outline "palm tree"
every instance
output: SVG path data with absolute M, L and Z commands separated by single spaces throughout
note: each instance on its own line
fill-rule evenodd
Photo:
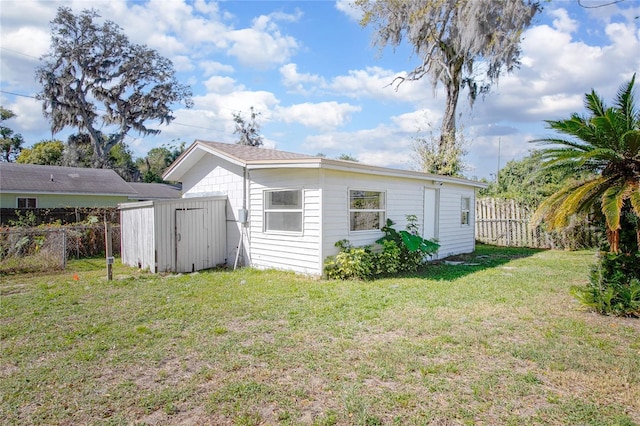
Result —
M 551 146 L 543 149 L 543 160 L 542 173 L 557 170 L 563 171 L 567 177 L 574 177 L 567 180 L 563 187 L 547 199 L 539 206 L 534 215 L 534 222 L 544 221 L 551 229 L 566 226 L 570 217 L 576 214 L 602 214 L 605 220 L 606 232 L 610 252 L 619 253 L 621 248 L 620 231 L 625 227 L 635 227 L 635 252 L 640 246 L 640 143 L 640 113 L 635 104 L 633 91 L 635 80 L 635 73 L 631 80 L 620 87 L 616 96 L 614 106 L 607 107 L 600 96 L 593 90 L 585 96 L 585 106 L 589 113 L 585 118 L 574 112 L 571 118 L 557 121 L 547 120 L 548 127 L 563 135 L 556 138 L 548 138 L 532 141 Z M 584 176 L 588 178 L 576 180 L 575 176 Z

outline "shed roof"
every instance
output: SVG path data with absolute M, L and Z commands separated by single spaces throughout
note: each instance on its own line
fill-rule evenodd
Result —
M 0 191 L 5 192 L 38 193 L 92 194 L 97 195 L 116 195 L 129 196 L 138 193 L 113 170 L 109 169 L 98 169 L 10 163 L 2 162 L 0 166 Z
M 188 147 L 164 173 L 164 179 L 171 181 L 180 181 L 185 173 L 207 154 L 215 155 L 236 164 L 249 169 L 272 168 L 320 168 L 382 176 L 391 176 L 453 183 L 481 188 L 487 187 L 484 183 L 456 177 L 445 176 L 406 170 L 374 166 L 352 161 L 332 159 L 265 148 L 234 144 L 196 140 L 192 145 Z
M 140 200 L 148 200 L 171 199 L 181 198 L 181 185 L 174 185 L 159 183 L 150 183 L 130 182 L 128 183 L 137 193 L 137 195 L 129 198 L 134 198 Z

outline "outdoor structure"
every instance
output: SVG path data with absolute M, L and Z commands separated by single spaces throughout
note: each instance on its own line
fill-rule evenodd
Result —
M 123 202 L 162 199 L 175 199 L 181 197 L 181 191 L 179 186 L 155 183 L 127 183 L 114 170 L 108 169 L 81 168 L 1 162 L 0 167 L 0 208 L 9 209 L 37 208 L 114 207 Z
M 169 200 L 162 200 L 128 203 L 119 205 L 121 222 L 121 260 L 123 264 L 150 270 L 152 272 L 189 272 L 216 267 L 227 263 L 226 252 L 226 196 Z
M 196 141 L 165 171 L 164 179 L 182 182 L 183 199 L 197 199 L 201 197 L 222 196 L 226 198 L 226 262 L 262 268 L 276 268 L 316 275 L 322 274 L 326 257 L 337 253 L 336 242 L 346 238 L 355 246 L 371 244 L 383 234 L 380 230 L 388 218 L 394 221 L 396 229 L 405 229 L 408 215 L 416 215 L 423 237 L 438 240 L 441 246 L 437 258 L 474 251 L 474 211 L 475 189 L 485 187 L 482 183 L 463 179 L 367 165 L 356 162 L 337 160 L 241 145 Z M 169 234 L 175 231 L 170 226 L 165 225 L 153 232 Z M 123 235 L 129 225 L 123 221 Z

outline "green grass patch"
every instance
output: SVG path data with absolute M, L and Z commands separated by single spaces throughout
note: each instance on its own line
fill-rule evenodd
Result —
M 0 277 L 0 393 L 3 424 L 240 424 L 325 425 L 520 424 L 640 424 L 640 320 L 606 317 L 584 311 L 569 293 L 570 286 L 586 284 L 594 253 L 505 249 L 479 245 L 477 253 L 454 258 L 462 264 L 435 263 L 421 274 L 370 281 L 325 281 L 277 271 L 204 271 L 192 274 L 156 275 L 115 264 L 113 281 L 107 281 L 104 259 L 73 260 L 66 271 L 43 274 L 18 274 Z

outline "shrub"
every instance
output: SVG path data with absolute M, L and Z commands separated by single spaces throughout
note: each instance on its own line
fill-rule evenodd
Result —
M 396 269 L 401 272 L 415 272 L 427 261 L 429 256 L 437 252 L 439 246 L 436 242 L 424 239 L 419 234 L 419 229 L 417 225 L 417 217 L 414 215 L 407 215 L 407 230 L 396 231 L 393 227 L 394 223 L 391 219 L 387 219 L 386 225 L 381 230 L 386 234 L 375 242 L 383 246 L 383 254 L 386 247 L 384 243 L 393 242 L 400 249 L 399 262 Z M 394 273 L 395 271 L 388 270 L 382 274 Z
M 369 246 L 361 247 L 354 247 L 347 239 L 336 242 L 335 246 L 340 248 L 340 252 L 335 256 L 329 257 L 325 263 L 325 273 L 329 279 L 350 279 L 354 278 L 361 279 L 367 279 L 371 277 L 372 273 L 374 257 Z
M 406 272 L 415 272 L 426 263 L 428 256 L 436 252 L 439 247 L 437 243 L 424 239 L 418 234 L 417 217 L 411 214 L 408 218 L 407 230 L 397 232 L 393 227 L 394 223 L 389 219 L 382 229 L 385 235 L 376 241 L 379 246 L 378 250 L 374 250 L 369 246 L 355 247 L 347 240 L 340 240 L 335 244 L 341 251 L 335 256 L 330 256 L 325 263 L 325 275 L 331 279 L 369 279 L 374 277 L 391 275 Z
M 640 254 L 622 254 L 600 253 L 598 261 L 591 271 L 589 284 L 585 287 L 572 287 L 571 292 L 575 298 L 585 305 L 602 314 L 609 315 L 640 317 Z

